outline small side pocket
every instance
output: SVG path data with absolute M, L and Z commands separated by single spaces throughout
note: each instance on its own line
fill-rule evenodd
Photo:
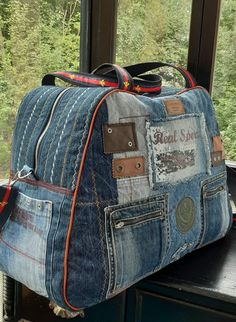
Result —
M 228 192 L 226 182 L 226 176 L 223 172 L 223 174 L 217 176 L 212 179 L 203 182 L 202 189 L 202 205 L 203 231 L 202 238 L 200 246 L 202 246 L 221 238 L 226 234 L 230 227 L 231 223 L 231 213 L 228 196 Z
M 47 239 L 50 226 L 52 211 L 52 202 L 47 200 L 42 200 L 31 198 L 21 193 L 19 193 L 15 207 L 6 224 L 0 236 L 0 249 L 2 269 L 9 275 L 21 282 L 39 294 L 47 297 L 47 293 L 45 283 L 45 268 Z
M 110 282 L 108 294 L 111 294 L 122 289 L 126 288 L 140 279 L 154 272 L 160 267 L 166 248 L 168 236 L 167 235 L 166 219 L 167 211 L 167 195 L 157 196 L 158 197 L 146 198 L 135 202 L 105 208 L 106 218 L 106 222 L 107 244 L 109 256 L 110 274 Z

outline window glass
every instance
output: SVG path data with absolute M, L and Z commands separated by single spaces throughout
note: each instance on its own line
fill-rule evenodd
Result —
M 123 66 L 142 62 L 155 61 L 176 63 L 186 68 L 187 62 L 190 22 L 191 16 L 191 7 L 192 1 L 188 0 L 131 0 L 127 2 L 126 0 L 118 0 L 117 51 L 116 58 L 116 62 Z M 181 82 L 172 69 L 166 68 L 158 72 L 162 74 L 165 69 L 165 79 L 169 80 L 173 79 L 175 85 Z
M 232 160 L 236 161 L 236 85 L 235 87 L 236 81 L 236 0 L 222 0 L 221 14 L 218 37 L 214 82 L 213 89 L 213 97 L 217 112 L 221 132 L 223 137 L 226 154 L 226 158 Z
M 16 113 L 20 102 L 25 93 L 34 87 L 39 86 L 41 82 L 42 75 L 50 71 L 70 69 L 78 69 L 79 51 L 80 5 L 80 0 L 2 0 L 0 3 L 0 178 L 5 178 L 9 172 L 12 131 L 14 126 Z

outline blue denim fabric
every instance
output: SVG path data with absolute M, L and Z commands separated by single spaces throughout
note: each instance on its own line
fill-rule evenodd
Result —
M 67 267 L 67 301 L 76 308 L 88 307 L 115 295 L 139 280 L 198 248 L 223 237 L 230 228 L 232 219 L 226 184 L 226 173 L 224 163 L 212 166 L 211 155 L 213 148 L 212 138 L 219 135 L 219 131 L 210 97 L 204 89 L 196 88 L 177 95 L 178 89 L 166 87 L 160 96 L 136 96 L 123 92 L 112 93 L 102 104 L 96 117 L 86 156 L 76 201 L 75 213 L 70 237 Z M 40 294 L 50 298 L 62 307 L 69 309 L 63 297 L 64 271 L 64 257 L 73 197 L 82 156 L 94 111 L 103 97 L 113 90 L 108 88 L 70 88 L 65 92 L 59 87 L 43 86 L 26 95 L 19 110 L 13 141 L 11 170 L 13 174 L 22 169 L 33 169 L 33 173 L 26 178 L 14 183 L 20 192 L 14 210 L 0 234 L 0 269 Z M 137 133 L 138 150 L 121 153 L 105 154 L 102 130 L 103 124 L 133 122 Z M 145 159 L 144 175 L 135 177 L 121 178 L 113 178 L 112 160 L 119 158 L 127 158 L 141 156 Z M 164 99 L 180 99 L 185 109 L 182 115 L 172 116 L 167 114 Z M 179 164 L 167 163 L 174 155 L 184 161 Z M 172 136 L 169 144 L 164 144 L 160 135 Z M 37 170 L 35 168 L 35 154 L 36 144 L 38 148 Z M 52 114 L 52 109 L 59 94 L 62 95 Z M 185 203 L 190 205 L 190 210 L 186 209 Z M 162 161 L 167 156 L 167 162 Z

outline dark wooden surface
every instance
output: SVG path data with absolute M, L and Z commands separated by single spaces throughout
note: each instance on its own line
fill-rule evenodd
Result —
M 158 273 L 151 276 L 147 279 L 149 283 L 157 283 L 169 287 L 194 293 L 221 300 L 227 302 L 236 304 L 236 229 L 232 228 L 228 235 L 224 238 L 216 242 L 201 249 L 197 250 L 181 259 L 177 262 L 170 265 L 165 268 Z

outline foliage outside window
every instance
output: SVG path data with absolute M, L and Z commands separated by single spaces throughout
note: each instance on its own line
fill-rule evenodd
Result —
M 9 171 L 11 138 L 18 106 L 24 94 L 35 86 L 39 86 L 42 76 L 49 71 L 58 70 L 74 70 L 78 69 L 79 54 L 80 0 L 0 0 L 0 178 L 6 177 Z M 118 10 L 117 51 L 116 62 L 121 65 L 125 65 L 148 61 L 165 61 L 177 63 L 186 67 L 191 13 L 191 0 L 130 0 L 128 6 L 126 0 L 118 0 L 119 6 Z M 213 96 L 224 141 L 228 159 L 236 160 L 236 106 L 235 102 L 236 92 L 235 86 L 236 78 L 236 0 L 222 0 L 222 6 L 217 51 L 215 79 Z M 167 80 L 172 80 L 172 84 L 179 86 L 180 79 L 173 71 L 164 69 Z
M 118 19 L 117 42 L 117 51 L 116 62 L 121 65 L 125 65 L 149 61 L 172 62 L 186 67 L 187 61 L 191 12 L 191 5 L 192 1 L 188 0 L 130 0 L 127 7 L 127 0 L 118 0 Z M 172 80 L 172 84 L 177 86 L 184 83 L 182 77 L 172 69 L 163 68 L 156 71 L 163 76 L 167 80 Z
M 221 16 L 218 37 L 215 74 L 213 92 L 213 97 L 217 112 L 218 119 L 225 146 L 227 159 L 236 161 L 236 0 L 222 0 Z
M 129 7 L 126 0 L 119 0 L 118 21 L 117 59 L 117 63 L 124 65 L 148 61 L 159 61 L 176 63 L 186 67 L 188 50 L 189 32 L 191 13 L 191 0 L 129 0 Z M 227 158 L 236 161 L 236 56 L 236 0 L 222 0 L 221 16 L 219 29 L 213 97 L 224 142 Z M 178 87 L 180 80 L 171 70 L 164 74 L 165 78 L 175 80 L 171 83 Z M 157 71 L 162 75 L 163 72 Z
M 74 70 L 78 69 L 79 54 L 80 6 L 80 0 L 2 0 L 0 3 L 0 178 L 7 177 L 9 169 L 12 131 L 14 126 L 16 113 L 20 102 L 23 96 L 32 88 L 40 85 L 42 76 L 49 71 L 70 69 Z

